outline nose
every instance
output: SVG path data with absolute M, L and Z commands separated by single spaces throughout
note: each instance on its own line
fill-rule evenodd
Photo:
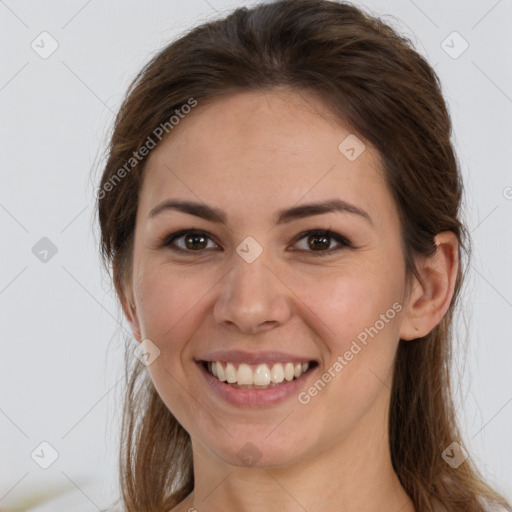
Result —
M 221 288 L 214 307 L 214 317 L 217 324 L 249 334 L 255 334 L 259 332 L 274 328 L 286 322 L 291 314 L 291 304 L 288 289 L 276 273 L 266 263 L 263 254 L 250 264 L 235 254 L 233 267 L 224 277 L 219 284 Z

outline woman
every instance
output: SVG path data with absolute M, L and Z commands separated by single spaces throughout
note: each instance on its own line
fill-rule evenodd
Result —
M 199 26 L 157 54 L 134 80 L 117 117 L 98 194 L 98 210 L 105 262 L 112 265 L 115 287 L 137 344 L 127 344 L 127 387 L 120 459 L 123 506 L 127 512 L 286 510 L 329 511 L 479 511 L 511 506 L 482 480 L 467 453 L 457 427 L 448 374 L 452 318 L 464 272 L 461 254 L 468 241 L 459 217 L 462 183 L 450 139 L 451 123 L 435 72 L 408 42 L 383 23 L 349 4 L 318 0 L 285 0 L 236 11 L 226 18 Z

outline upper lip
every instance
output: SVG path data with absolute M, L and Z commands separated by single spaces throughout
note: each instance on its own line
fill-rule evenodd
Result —
M 255 352 L 251 352 L 239 350 L 225 350 L 223 351 L 216 351 L 200 356 L 195 359 L 198 361 L 226 361 L 230 362 L 254 364 L 273 363 L 300 362 L 304 362 L 315 361 L 315 359 L 310 357 L 301 355 L 276 351 Z

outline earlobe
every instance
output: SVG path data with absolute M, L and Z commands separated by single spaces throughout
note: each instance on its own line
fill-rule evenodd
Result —
M 456 280 L 459 270 L 459 249 L 458 240 L 455 234 L 451 232 L 444 232 L 437 235 L 434 239 L 437 247 L 436 251 L 432 256 L 418 260 L 417 265 L 421 280 L 414 278 L 404 312 L 400 334 L 400 338 L 404 340 L 411 340 L 423 337 L 429 333 L 439 324 L 449 308 L 454 292 Z

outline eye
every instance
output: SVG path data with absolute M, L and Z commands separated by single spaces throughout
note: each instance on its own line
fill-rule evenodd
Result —
M 302 252 L 310 252 L 314 256 L 326 256 L 338 251 L 346 247 L 352 247 L 352 244 L 344 237 L 336 233 L 329 230 L 315 230 L 302 233 L 295 239 L 298 241 L 305 239 L 305 248 L 297 249 Z M 333 240 L 337 242 L 339 246 L 334 248 L 330 247 Z
M 329 230 L 311 230 L 302 233 L 296 237 L 294 245 L 301 245 L 297 242 L 305 241 L 303 248 L 293 249 L 302 252 L 309 252 L 313 257 L 322 256 L 326 256 L 345 248 L 354 246 L 344 237 L 336 233 Z M 160 245 L 161 248 L 169 248 L 175 252 L 190 253 L 195 252 L 199 253 L 207 249 L 211 249 L 220 248 L 217 244 L 213 242 L 212 237 L 204 231 L 188 229 L 190 230 L 181 230 L 166 237 Z M 338 242 L 338 247 L 330 247 L 333 241 Z M 210 246 L 207 245 L 211 242 Z
M 161 247 L 169 247 L 173 250 L 180 252 L 199 252 L 208 248 L 208 240 L 212 240 L 208 234 L 202 231 L 192 230 L 183 230 L 178 232 L 177 232 L 170 235 L 163 240 Z M 181 240 L 182 244 L 176 243 Z

